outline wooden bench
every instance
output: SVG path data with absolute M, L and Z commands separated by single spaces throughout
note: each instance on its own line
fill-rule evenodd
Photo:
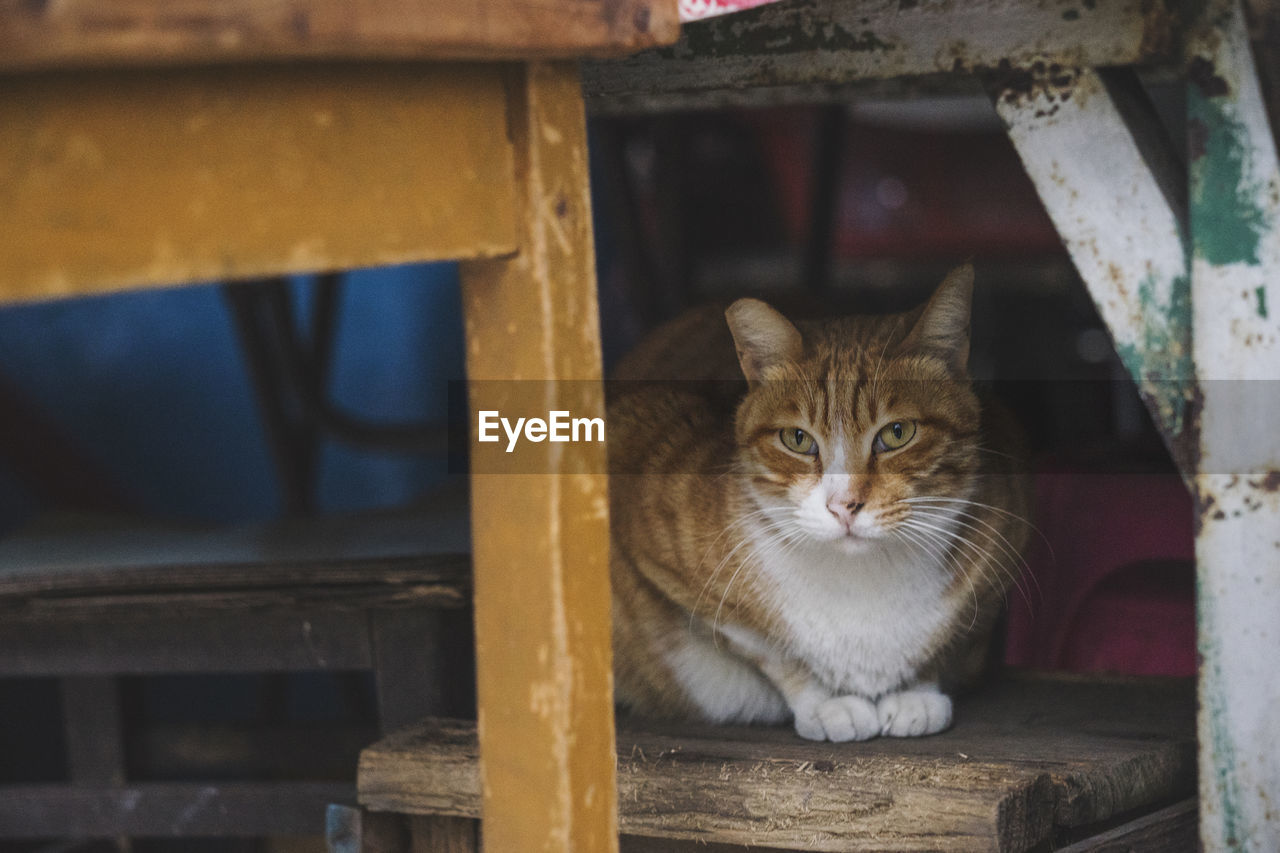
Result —
M 51 676 L 60 679 L 69 781 L 65 784 L 0 786 L 0 831 L 6 837 L 26 838 L 188 835 L 318 834 L 327 804 L 354 800 L 352 781 L 304 780 L 293 766 L 283 782 L 208 782 L 189 770 L 183 781 L 139 781 L 128 777 L 118 675 L 373 671 L 379 727 L 385 731 L 429 713 L 466 713 L 473 704 L 469 656 L 443 653 L 453 633 L 469 639 L 470 572 L 465 510 L 450 513 L 395 513 L 216 530 L 130 523 L 96 517 L 64 517 L 46 521 L 0 541 L 0 677 Z M 260 766 L 268 764 L 274 739 L 255 736 L 252 730 L 240 733 L 247 746 L 239 750 Z M 180 733 L 187 744 L 218 751 L 217 730 Z M 310 745 L 313 755 L 335 751 L 330 741 Z M 361 744 L 346 738 L 351 762 Z
M 620 824 L 624 851 L 720 850 L 722 845 L 821 851 L 906 850 L 1025 851 L 1084 841 L 1122 838 L 1135 849 L 1192 851 L 1196 844 L 1196 765 L 1194 685 L 1188 680 L 1092 680 L 1075 677 L 1014 674 L 959 701 L 954 728 L 943 734 L 923 739 L 880 739 L 848 745 L 802 741 L 787 728 L 707 727 L 620 719 L 617 743 Z M 480 816 L 479 758 L 473 722 L 430 718 L 396 733 L 362 752 L 357 786 L 367 825 L 376 823 L 378 812 L 443 816 L 462 823 Z M 463 824 L 454 837 L 475 837 Z

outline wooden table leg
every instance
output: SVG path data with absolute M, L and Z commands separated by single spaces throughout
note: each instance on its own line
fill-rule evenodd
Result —
M 499 444 L 472 444 L 472 503 L 479 714 L 485 847 L 492 850 L 617 850 L 611 671 L 607 496 L 603 444 L 558 444 L 526 443 L 509 456 Z M 514 70 L 509 88 L 509 129 L 516 146 L 517 192 L 522 195 L 518 254 L 506 260 L 469 262 L 462 268 L 471 410 L 505 410 L 530 401 L 580 417 L 603 417 L 601 363 L 583 109 L 575 66 L 556 63 L 534 63 Z M 509 474 L 511 464 L 531 473 Z

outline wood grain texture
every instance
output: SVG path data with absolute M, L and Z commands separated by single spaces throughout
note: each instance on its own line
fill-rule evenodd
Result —
M 29 300 L 147 285 L 505 254 L 516 248 L 510 147 L 499 66 L 396 64 L 388 65 L 267 66 L 166 71 L 108 71 L 0 76 L 0 300 Z
M 1058 848 L 1057 853 L 1194 853 L 1199 850 L 1198 815 L 1198 802 L 1193 798 L 1145 815 L 1067 846 Z
M 607 493 L 603 443 L 529 444 L 508 455 L 499 444 L 472 442 L 472 515 L 480 741 L 484 754 L 484 833 L 488 850 L 617 850 L 614 785 Z M 466 263 L 462 268 L 470 407 L 511 413 L 533 400 L 546 411 L 565 410 L 577 417 L 603 417 L 604 409 L 584 116 L 576 69 L 566 64 L 535 63 L 512 74 L 510 125 L 515 143 L 521 202 L 521 252 L 510 260 Z
M 906 850 L 1028 850 L 1063 829 L 1082 827 L 1190 794 L 1195 788 L 1194 691 L 1190 682 L 1161 680 L 1135 684 L 1021 676 L 961 700 L 954 729 L 936 737 L 836 745 L 802 741 L 785 728 L 690 727 L 622 721 L 617 750 L 621 829 L 624 834 L 682 840 L 823 851 Z M 473 817 L 479 814 L 480 768 L 472 726 L 458 721 L 430 721 L 377 743 L 362 754 L 358 782 L 361 803 L 376 809 Z
M 241 673 L 362 670 L 373 667 L 368 615 L 360 610 L 237 610 L 213 613 L 185 613 L 176 608 L 168 614 L 115 612 L 86 614 L 60 619 L 7 615 L 0 619 L 0 676 L 25 676 L 236 672 Z
M 463 507 L 310 519 L 231 528 L 213 528 L 154 523 L 113 516 L 52 515 L 0 539 L 0 612 L 55 615 L 110 610 L 230 609 L 240 607 L 303 607 L 315 603 L 345 607 L 396 606 L 467 607 L 470 601 L 467 520 Z
M 410 819 L 410 829 L 412 840 L 411 853 L 475 853 L 479 852 L 478 821 L 466 819 L 432 816 L 415 816 Z
M 0 68 L 19 69 L 101 65 L 143 65 L 307 58 L 382 59 L 441 58 L 510 59 L 615 55 L 674 41 L 680 31 L 675 0 L 435 0 L 288 0 L 266 3 L 249 0 L 113 0 L 107 4 L 90 0 L 0 0 Z

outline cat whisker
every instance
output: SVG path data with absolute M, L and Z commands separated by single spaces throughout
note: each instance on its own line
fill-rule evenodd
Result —
M 998 548 L 1005 557 L 1015 562 L 1021 561 L 1022 571 L 1016 572 L 1002 561 L 997 561 L 997 565 L 1010 581 L 1012 586 L 1016 587 L 1030 609 L 1034 609 L 1031 604 L 1029 592 L 1024 588 L 1021 582 L 1021 577 L 1026 576 L 1036 582 L 1026 563 L 1007 541 L 1002 542 L 998 541 L 989 533 L 963 521 L 947 515 L 933 515 L 927 512 L 921 512 L 919 517 L 932 519 L 944 523 L 948 522 L 959 525 L 983 537 L 994 548 Z M 987 553 L 994 557 L 988 549 Z M 1036 588 L 1039 593 L 1038 582 Z
M 989 548 L 984 548 L 959 531 L 949 529 L 944 526 L 937 526 L 913 517 L 906 524 L 916 529 L 925 528 L 949 537 L 959 544 L 968 548 L 973 555 L 984 561 L 986 566 L 1004 574 L 1009 579 L 1011 585 L 1017 588 L 1026 601 L 1029 609 L 1033 609 L 1027 594 L 1018 583 L 1018 578 L 1011 570 L 1000 561 L 996 559 Z
M 1002 549 L 1016 562 L 1021 564 L 1023 574 L 1035 587 L 1037 596 L 1043 605 L 1043 592 L 1028 562 L 998 528 L 976 514 L 963 509 L 947 508 L 939 507 L 909 499 L 908 502 L 913 503 L 915 511 L 940 519 L 950 516 L 960 516 L 970 519 L 985 528 L 984 535 L 995 544 L 991 534 L 1000 539 Z M 972 528 L 971 524 L 955 519 L 956 523 Z
M 952 546 L 940 535 L 924 529 L 916 529 L 912 530 L 905 526 L 899 528 L 900 532 L 916 537 L 928 545 L 944 564 L 948 561 L 946 554 Z M 980 605 L 975 583 L 972 573 L 966 572 L 964 576 L 969 588 L 973 602 L 973 613 L 969 630 L 975 628 L 980 612 Z M 992 579 L 981 564 L 976 564 L 978 577 L 999 594 L 1004 592 L 1002 587 Z
M 1042 530 L 1029 520 L 1018 514 L 1001 507 L 965 498 L 961 498 L 941 496 L 918 496 L 916 497 L 902 499 L 898 502 L 910 504 L 914 503 L 935 502 L 957 504 L 964 504 L 992 511 L 1010 519 L 1022 523 L 1039 536 L 1050 552 L 1050 558 L 1056 562 L 1056 557 L 1053 552 L 1052 543 Z

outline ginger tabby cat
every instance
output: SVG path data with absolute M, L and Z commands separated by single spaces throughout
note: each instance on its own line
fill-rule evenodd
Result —
M 952 703 L 945 690 L 972 680 L 980 671 L 998 609 L 1019 571 L 1029 494 L 1017 431 L 997 409 L 980 401 L 967 374 L 972 267 L 954 269 L 926 305 L 899 315 L 849 317 L 795 325 L 758 299 L 740 299 L 725 311 L 693 311 L 658 330 L 624 361 L 615 375 L 621 381 L 609 406 L 615 685 L 618 703 L 640 714 L 740 723 L 777 723 L 790 719 L 805 739 L 840 741 L 933 734 L 951 725 Z M 734 378 L 738 384 L 668 381 Z

